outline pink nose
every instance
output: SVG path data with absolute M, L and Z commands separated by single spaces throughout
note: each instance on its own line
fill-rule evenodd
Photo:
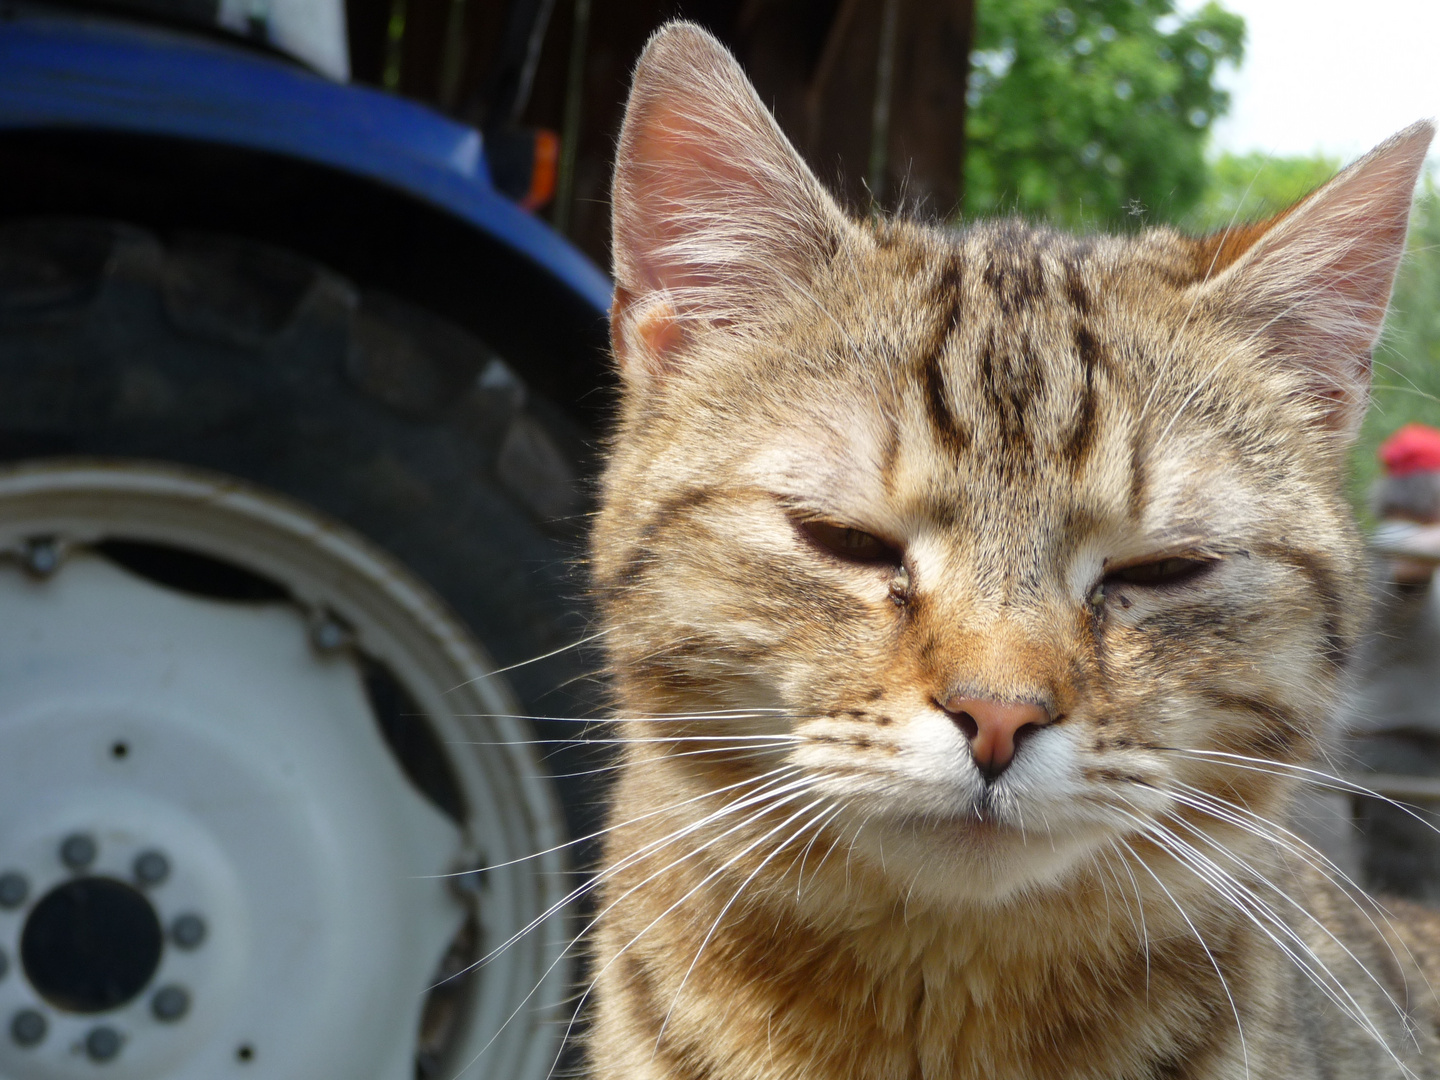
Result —
M 1052 718 L 1043 706 L 1030 702 L 1008 703 L 954 695 L 941 705 L 969 740 L 973 758 L 983 774 L 989 779 L 999 776 L 1013 760 L 1018 739 L 1029 729 L 1037 729 L 1050 723 Z

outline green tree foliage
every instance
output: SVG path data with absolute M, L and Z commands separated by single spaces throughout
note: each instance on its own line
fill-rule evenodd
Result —
M 1333 177 L 1341 167 L 1340 159 L 1323 156 L 1276 157 L 1257 152 L 1242 155 L 1222 154 L 1210 166 L 1208 181 L 1200 201 L 1183 222 L 1187 227 L 1199 231 L 1218 229 L 1234 223 L 1262 220 L 1291 205 Z
M 1176 15 L 1173 0 L 978 0 L 970 88 L 965 175 L 965 212 L 969 217 L 1013 212 L 1070 225 L 1114 225 L 1144 214 L 1169 220 L 1182 219 L 1203 195 L 1206 173 L 1204 150 L 1209 126 L 1228 108 L 1228 95 L 1215 84 L 1218 65 L 1239 62 L 1243 51 L 1244 21 L 1212 1 L 1192 16 Z
M 1353 494 L 1357 503 L 1363 505 L 1365 493 L 1381 472 L 1375 455 L 1380 443 L 1404 423 L 1414 421 L 1440 427 L 1440 187 L 1432 176 L 1427 179 L 1416 202 L 1406 257 L 1398 275 L 1390 314 L 1380 346 L 1375 350 L 1373 403 L 1362 428 L 1353 461 Z

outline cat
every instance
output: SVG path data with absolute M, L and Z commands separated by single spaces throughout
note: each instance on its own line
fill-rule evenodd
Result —
M 1011 220 L 946 229 L 845 215 L 790 146 L 728 52 L 701 28 L 674 22 L 654 35 L 637 67 L 614 172 L 612 345 L 623 388 L 591 551 L 623 751 L 600 874 L 586 1053 L 595 1080 L 1170 1080 L 1440 1077 L 1440 914 L 1372 903 L 1284 825 L 1292 794 L 1312 769 L 1363 614 L 1362 556 L 1341 485 L 1432 124 L 1410 126 L 1277 218 L 1197 239 L 1161 227 L 1125 237 L 1072 236 Z

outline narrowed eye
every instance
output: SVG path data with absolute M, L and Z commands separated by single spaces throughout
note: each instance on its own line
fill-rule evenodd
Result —
M 1117 569 L 1106 574 L 1105 583 L 1119 583 L 1142 586 L 1162 586 L 1181 583 L 1197 577 L 1214 565 L 1212 560 L 1181 557 L 1171 557 Z
M 800 531 L 813 542 L 835 555 L 852 562 L 900 564 L 902 558 L 899 550 L 892 545 L 867 532 L 851 527 L 820 521 L 804 521 L 799 523 Z

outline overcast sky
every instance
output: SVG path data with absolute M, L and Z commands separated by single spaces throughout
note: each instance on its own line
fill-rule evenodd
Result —
M 1349 160 L 1417 118 L 1440 116 L 1440 0 L 1221 0 L 1223 6 L 1245 17 L 1247 29 L 1246 55 L 1241 69 L 1224 80 L 1233 92 L 1231 114 L 1216 125 L 1214 148 L 1242 152 L 1260 150 L 1283 155 L 1320 151 Z M 1196 9 L 1200 3 L 1190 0 L 1181 8 Z

